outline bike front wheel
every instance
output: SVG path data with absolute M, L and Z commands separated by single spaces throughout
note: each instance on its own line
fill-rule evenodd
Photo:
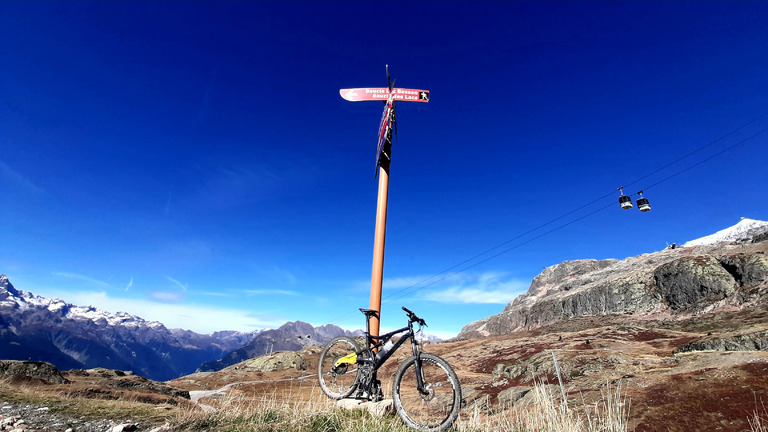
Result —
M 345 363 L 337 366 L 336 363 L 341 358 L 360 351 L 358 344 L 351 338 L 342 336 L 334 339 L 324 348 L 320 355 L 318 362 L 318 376 L 320 385 L 323 392 L 329 397 L 336 400 L 344 398 L 348 396 L 354 391 L 358 369 L 358 365 Z
M 458 417 L 461 406 L 461 390 L 458 378 L 454 370 L 444 359 L 432 354 L 422 353 L 419 358 L 413 356 L 404 361 L 395 374 L 393 384 L 393 396 L 395 409 L 405 424 L 418 430 L 431 432 L 442 431 L 452 426 Z M 422 375 L 423 391 L 418 390 L 417 375 L 419 368 Z

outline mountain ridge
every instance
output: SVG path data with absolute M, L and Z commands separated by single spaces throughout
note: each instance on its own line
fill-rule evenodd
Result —
M 768 259 L 766 259 L 768 222 L 743 219 L 738 224 L 693 242 L 694 246 L 670 247 L 661 251 L 618 260 L 582 260 L 568 261 L 548 267 L 534 278 L 528 291 L 507 304 L 501 313 L 470 323 L 463 327 L 456 339 L 462 339 L 528 330 L 547 324 L 580 316 L 600 316 L 616 314 L 630 315 L 635 319 L 686 319 L 712 310 L 751 307 L 768 299 Z
M 214 372 L 243 361 L 273 352 L 282 350 L 297 351 L 312 345 L 317 345 L 321 346 L 338 336 L 348 336 L 353 337 L 363 333 L 359 330 L 352 332 L 332 324 L 327 324 L 315 327 L 308 323 L 301 321 L 292 321 L 284 324 L 276 329 L 266 330 L 257 335 L 248 343 L 226 354 L 218 360 L 205 362 L 198 367 L 197 372 Z
M 165 380 L 191 373 L 202 362 L 218 358 L 225 353 L 247 342 L 260 331 L 246 333 L 230 331 L 203 335 L 184 329 L 168 329 L 160 322 L 147 320 L 124 312 L 111 313 L 100 310 L 92 306 L 76 306 L 59 299 L 51 299 L 16 289 L 3 273 L 0 277 L 0 358 L 19 360 L 31 359 L 50 362 L 62 369 L 102 367 L 132 371 L 156 380 Z

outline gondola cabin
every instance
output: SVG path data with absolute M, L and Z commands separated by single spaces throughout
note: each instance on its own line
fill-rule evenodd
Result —
M 622 209 L 631 209 L 633 206 L 632 201 L 630 197 L 625 195 L 621 195 L 619 198 L 619 202 Z
M 641 198 L 637 200 L 638 209 L 642 212 L 647 212 L 651 210 L 651 208 L 649 202 L 646 198 Z
M 651 210 L 651 208 L 648 199 L 644 198 L 642 195 L 643 191 L 639 191 L 638 193 L 640 197 L 637 201 L 638 209 L 642 212 L 647 212 Z

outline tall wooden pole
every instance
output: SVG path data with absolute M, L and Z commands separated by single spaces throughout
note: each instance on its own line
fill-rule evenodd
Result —
M 379 181 L 377 207 L 372 272 L 371 285 L 370 304 L 369 309 L 375 310 L 379 312 L 379 317 L 370 316 L 370 334 L 378 337 L 380 328 L 381 301 L 382 293 L 383 271 L 386 228 L 389 175 L 390 162 L 387 157 L 383 157 L 379 169 Z
M 369 316 L 369 331 L 372 336 L 379 336 L 380 326 L 383 273 L 389 178 L 390 160 L 393 130 L 395 121 L 395 101 L 428 103 L 430 98 L 430 90 L 394 88 L 394 83 L 390 79 L 388 67 L 386 67 L 387 72 L 388 88 L 351 88 L 339 90 L 341 97 L 348 101 L 382 101 L 386 103 L 379 130 L 379 138 L 377 152 L 377 161 L 379 182 L 372 272 L 370 302 L 369 309 L 377 311 L 379 316 Z

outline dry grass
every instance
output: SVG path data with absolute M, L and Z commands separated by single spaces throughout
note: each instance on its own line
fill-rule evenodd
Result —
M 70 388 L 65 385 L 25 384 L 14 383 L 3 379 L 0 383 L 0 400 L 16 403 L 39 405 L 48 407 L 51 412 L 75 417 L 93 419 L 110 419 L 114 420 L 129 419 L 140 419 L 145 422 L 156 423 L 162 423 L 170 419 L 169 413 L 173 410 L 178 408 L 169 406 L 148 404 L 130 397 L 118 399 L 99 399 L 87 398 L 71 394 Z
M 231 432 L 252 431 L 341 432 L 409 431 L 396 416 L 377 418 L 363 411 L 347 411 L 338 409 L 334 401 L 328 399 L 318 391 L 313 391 L 312 396 L 301 401 L 294 401 L 290 389 L 281 393 L 277 392 L 249 397 L 242 393 L 219 399 L 209 399 L 201 402 L 215 409 L 207 412 L 198 408 L 177 411 L 177 416 L 171 423 L 179 429 L 192 430 L 211 430 Z M 473 408 L 463 410 L 454 430 L 461 432 L 497 431 L 534 432 L 627 432 L 629 403 L 620 385 L 613 388 L 606 386 L 603 390 L 601 400 L 595 403 L 568 407 L 561 403 L 558 395 L 551 394 L 545 385 L 538 384 L 534 387 L 533 396 L 527 404 L 492 412 L 477 405 Z
M 768 409 L 761 401 L 760 406 L 754 410 L 753 416 L 748 417 L 748 422 L 750 426 L 750 432 L 768 432 Z
M 537 382 L 532 391 L 533 395 L 527 404 L 516 405 L 509 409 L 485 414 L 479 408 L 463 413 L 457 429 L 462 432 L 490 431 L 541 432 L 622 432 L 628 431 L 629 400 L 624 394 L 620 384 L 612 389 L 608 385 L 601 391 L 602 399 L 592 404 L 575 404 L 571 401 L 570 406 L 563 403 L 558 394 L 551 393 L 550 387 Z
M 172 422 L 174 427 L 187 430 L 211 430 L 231 432 L 248 431 L 260 432 L 289 430 L 299 432 L 305 431 L 320 432 L 351 431 L 357 432 L 376 431 L 406 431 L 406 429 L 392 418 L 380 418 L 374 417 L 363 411 L 345 411 L 337 408 L 335 402 L 327 398 L 318 391 L 313 391 L 310 397 L 302 396 L 301 400 L 294 399 L 290 388 L 284 392 L 276 392 L 249 397 L 243 393 L 235 393 L 219 399 L 206 399 L 201 401 L 208 409 L 204 410 L 199 408 L 178 410 L 176 418 Z

